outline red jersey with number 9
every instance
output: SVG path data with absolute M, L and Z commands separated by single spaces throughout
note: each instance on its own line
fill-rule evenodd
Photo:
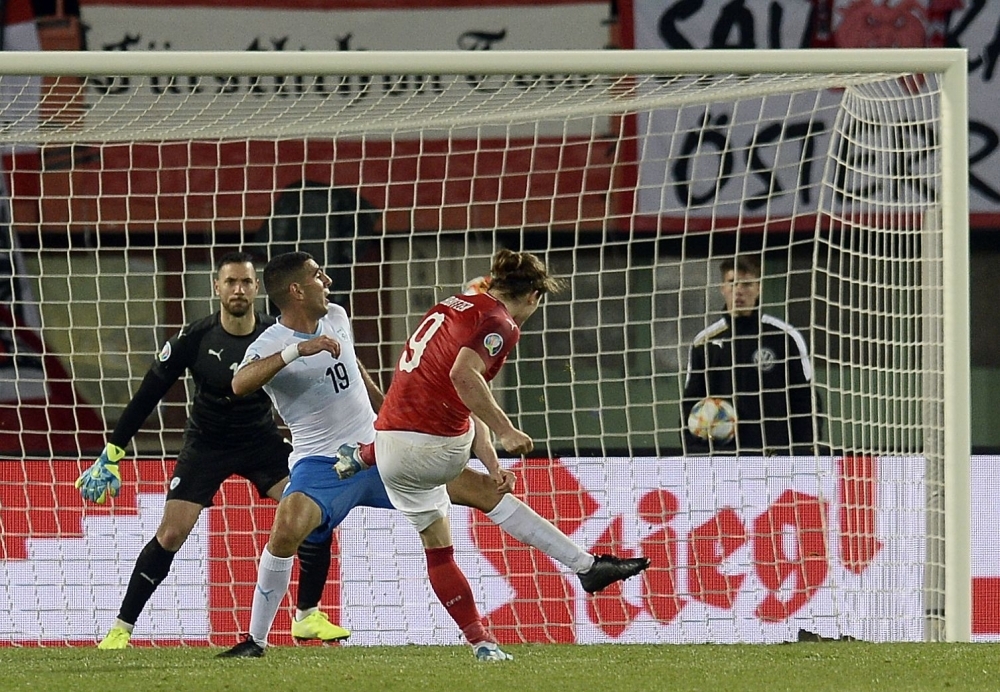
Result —
M 375 426 L 379 430 L 402 430 L 447 437 L 457 437 L 467 432 L 470 426 L 470 411 L 458 395 L 450 379 L 450 372 L 461 349 L 465 347 L 475 351 L 486 365 L 485 380 L 490 381 L 496 376 L 519 339 L 520 330 L 502 303 L 489 294 L 451 296 L 428 311 L 405 344 L 386 397 L 379 411 Z

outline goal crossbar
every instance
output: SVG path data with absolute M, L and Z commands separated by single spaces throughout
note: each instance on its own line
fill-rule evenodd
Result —
M 196 74 L 214 76 L 241 74 L 276 76 L 291 74 L 399 74 L 430 73 L 459 74 L 504 74 L 530 72 L 619 75 L 636 73 L 675 74 L 776 73 L 801 74 L 810 72 L 911 73 L 942 73 L 967 65 L 966 49 L 862 49 L 847 51 L 816 49 L 784 50 L 677 50 L 611 51 L 589 50 L 563 51 L 364 51 L 243 52 L 239 51 L 93 52 L 53 51 L 0 53 L 0 75 L 21 75 L 26 74 L 80 76 L 103 74 L 142 75 Z

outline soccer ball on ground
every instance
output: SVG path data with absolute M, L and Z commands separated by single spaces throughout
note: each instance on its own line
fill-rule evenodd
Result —
M 711 440 L 718 443 L 726 443 L 732 440 L 735 436 L 737 428 L 737 416 L 734 406 L 724 399 L 712 397 L 706 397 L 694 405 L 688 418 L 688 428 L 692 435 L 706 441 Z

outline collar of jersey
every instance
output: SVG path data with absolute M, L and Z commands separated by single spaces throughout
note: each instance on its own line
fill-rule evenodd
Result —
M 294 336 L 304 339 L 309 339 L 321 335 L 321 325 L 318 324 L 315 332 L 310 334 L 311 333 L 305 333 L 290 329 L 281 322 L 279 317 L 278 322 L 284 327 L 292 331 Z

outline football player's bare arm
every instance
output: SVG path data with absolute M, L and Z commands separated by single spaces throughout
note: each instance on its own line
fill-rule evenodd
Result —
M 486 366 L 481 357 L 471 349 L 463 347 L 460 351 L 450 372 L 450 378 L 459 396 L 472 413 L 477 416 L 496 434 L 501 444 L 506 451 L 513 454 L 527 454 L 533 449 L 533 442 L 529 436 L 516 428 L 494 398 L 485 379 Z
M 238 396 L 246 396 L 256 391 L 269 382 L 285 365 L 280 352 L 262 359 L 249 362 L 238 369 L 232 380 L 232 390 Z
M 384 393 L 368 372 L 361 362 L 357 362 L 368 393 L 373 410 L 378 413 L 384 400 Z
M 322 335 L 312 339 L 287 346 L 282 351 L 261 359 L 244 363 L 236 373 L 232 381 L 233 392 L 238 396 L 245 396 L 256 391 L 269 382 L 276 374 L 293 361 L 299 358 L 317 354 L 325 351 L 338 358 L 340 354 L 340 342 L 327 336 Z
M 471 417 L 475 433 L 472 445 L 472 452 L 483 464 L 490 473 L 490 477 L 495 485 L 494 491 L 495 498 L 486 498 L 497 503 L 501 494 L 513 491 L 515 480 L 514 474 L 501 468 L 493 443 L 491 432 L 483 421 L 474 414 Z M 480 504 L 468 505 L 480 508 Z

